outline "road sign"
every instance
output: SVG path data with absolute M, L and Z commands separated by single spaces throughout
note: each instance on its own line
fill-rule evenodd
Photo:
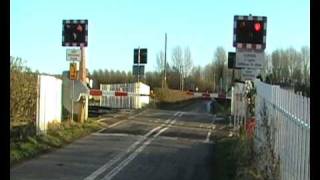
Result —
M 69 68 L 70 76 L 70 80 L 76 80 L 77 78 L 77 64 L 75 63 L 70 63 L 70 70 Z
M 142 64 L 146 64 L 147 62 L 147 49 L 145 48 L 142 48 L 138 49 L 134 49 L 134 64 L 138 64 L 138 63 Z M 140 56 L 140 62 L 138 62 L 139 58 Z M 139 52 L 140 49 L 140 54 Z
M 62 39 L 62 46 L 79 46 L 86 47 L 88 43 L 88 20 L 63 20 Z
M 134 49 L 134 64 L 138 64 L 139 53 L 139 49 Z
M 144 65 L 133 65 L 133 75 L 144 75 Z
M 267 21 L 267 17 L 263 16 L 240 16 L 236 15 L 235 17 L 234 15 L 234 31 L 233 46 L 237 48 L 246 49 L 255 49 L 264 50 L 266 47 L 266 37 Z
M 265 56 L 264 52 L 262 51 L 247 50 L 237 49 L 236 52 L 236 67 L 239 68 L 244 68 L 257 69 L 261 69 L 263 65 L 263 63 Z
M 256 78 L 258 74 L 258 70 L 256 69 L 241 69 L 241 75 L 243 80 L 254 80 Z
M 142 64 L 146 64 L 147 62 L 147 49 L 145 48 L 141 49 L 140 50 L 140 63 Z
M 79 49 L 66 49 L 66 60 L 69 61 L 79 61 L 80 63 L 81 59 L 81 50 Z

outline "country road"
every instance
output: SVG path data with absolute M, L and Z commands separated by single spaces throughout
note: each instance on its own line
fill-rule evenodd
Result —
M 62 148 L 50 153 L 42 155 L 32 160 L 27 161 L 10 169 L 10 179 L 41 180 L 94 180 L 111 180 L 136 179 L 142 180 L 159 179 L 177 179 L 181 180 L 194 179 L 212 180 L 214 176 L 214 136 L 216 132 L 227 125 L 218 123 L 220 119 L 209 113 L 207 108 L 209 101 L 201 100 L 203 101 L 197 101 L 182 108 L 173 110 L 155 109 L 148 109 L 137 114 L 126 118 L 121 118 L 109 127 L 78 140 Z

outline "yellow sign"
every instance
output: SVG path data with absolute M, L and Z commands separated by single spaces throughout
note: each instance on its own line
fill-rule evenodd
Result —
M 76 80 L 77 78 L 77 64 L 75 63 L 70 63 L 70 70 L 69 68 L 70 76 L 71 81 L 72 80 Z

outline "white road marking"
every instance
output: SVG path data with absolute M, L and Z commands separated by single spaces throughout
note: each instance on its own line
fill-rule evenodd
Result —
M 143 151 L 145 147 L 151 143 L 154 139 L 169 128 L 172 127 L 170 126 L 176 122 L 176 119 L 175 119 L 169 123 L 168 127 L 166 127 L 162 129 L 156 134 L 151 138 L 149 139 L 145 142 L 137 149 L 132 153 L 124 160 L 120 163 L 118 165 L 102 178 L 102 180 L 110 180 L 116 175 L 126 166 L 141 152 Z M 177 114 L 176 112 L 175 117 Z
M 125 122 L 126 121 L 128 120 L 123 120 L 121 121 L 120 121 L 109 126 L 98 131 L 96 132 L 99 133 L 100 133 L 108 128 L 111 128 L 116 126 L 120 124 Z
M 97 136 L 113 136 L 128 137 L 143 137 L 143 135 L 136 135 L 121 133 L 92 133 L 92 135 Z
M 126 166 L 140 153 L 144 150 L 146 146 L 150 144 L 154 139 L 169 128 L 170 127 L 166 127 L 162 129 L 156 134 L 151 138 L 144 142 L 142 146 L 141 146 L 132 153 L 129 157 L 124 160 L 116 167 L 102 178 L 102 180 L 110 180 L 116 175 Z
M 204 142 L 206 143 L 210 141 L 210 137 L 212 129 L 211 131 L 211 128 L 208 132 L 207 136 Z
M 204 142 L 207 143 L 210 141 L 210 136 L 213 130 L 215 129 L 216 125 L 214 124 L 216 120 L 216 114 L 215 116 L 214 114 L 213 119 L 211 123 L 212 124 L 210 130 L 208 132 L 206 139 L 205 138 Z
M 153 136 L 152 140 L 157 136 L 167 129 L 170 127 L 167 127 L 163 129 L 162 129 L 161 128 L 166 125 L 164 124 L 161 125 L 151 130 L 137 141 L 128 148 L 127 151 L 120 153 L 112 159 L 95 171 L 83 180 L 92 180 L 94 179 L 104 172 L 113 165 L 122 159 L 125 155 L 130 153 L 135 147 L 146 139 L 147 139 L 148 136 L 159 129 L 161 129 L 156 135 Z M 126 159 L 121 162 L 117 167 L 121 165 L 121 163 L 122 163 L 131 157 L 132 159 L 132 154 L 137 151 L 138 150 L 136 150 Z M 172 124 L 176 121 L 174 120 L 171 122 L 170 123 L 171 119 L 169 119 L 164 123 L 169 123 L 170 126 Z M 139 150 L 142 146 L 143 147 L 141 151 L 144 149 L 146 142 L 138 148 Z M 173 115 L 175 116 L 179 114 L 179 112 L 177 112 Z M 111 172 L 107 173 L 109 174 L 117 168 L 114 168 Z M 147 142 L 149 142 L 148 144 L 152 141 L 148 140 Z M 130 161 L 127 163 L 126 163 L 127 165 Z M 112 178 L 114 176 L 113 174 Z M 106 178 L 106 177 L 107 176 L 103 177 Z M 120 171 L 122 168 L 119 170 Z M 120 122 L 122 122 L 121 120 Z M 160 131 L 161 133 L 159 133 Z
M 92 180 L 94 179 L 101 174 L 106 170 L 109 168 L 121 159 L 128 153 L 129 153 L 139 144 L 143 141 L 151 134 L 157 130 L 163 127 L 163 125 L 161 125 L 151 130 L 137 141 L 128 148 L 127 151 L 120 153 L 112 159 L 95 171 L 90 175 L 83 180 Z

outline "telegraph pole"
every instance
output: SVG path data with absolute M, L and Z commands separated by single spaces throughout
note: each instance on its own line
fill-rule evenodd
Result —
M 167 87 L 166 78 L 166 58 L 167 44 L 167 33 L 165 33 L 165 53 L 164 68 L 164 83 L 165 89 Z
M 79 70 L 79 80 L 84 83 L 86 82 L 86 62 L 85 51 L 84 47 L 80 46 L 81 54 L 81 58 Z M 83 102 L 83 100 L 81 97 L 79 104 L 80 104 L 80 108 L 78 116 L 79 122 L 83 123 L 85 118 L 84 116 L 85 112 L 85 104 L 87 103 Z
M 138 80 L 138 85 L 140 81 L 139 77 L 140 73 L 140 47 L 138 47 L 138 76 L 137 74 Z

